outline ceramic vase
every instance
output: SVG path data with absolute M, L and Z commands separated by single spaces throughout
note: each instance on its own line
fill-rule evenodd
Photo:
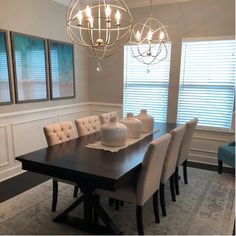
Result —
M 141 111 L 139 115 L 135 117 L 142 122 L 141 132 L 146 133 L 154 132 L 153 131 L 154 123 L 154 119 L 153 117 L 148 115 L 146 109 L 141 109 Z
M 127 113 L 127 117 L 126 118 L 121 120 L 122 121 L 119 121 L 127 127 L 127 137 L 130 138 L 140 138 L 141 134 L 141 130 L 142 122 L 134 117 L 133 113 Z
M 119 122 L 118 121 L 117 117 L 111 117 L 109 122 L 102 125 L 101 130 L 101 143 L 106 146 L 112 147 L 116 147 L 123 146 L 126 144 L 127 131 L 127 127 Z

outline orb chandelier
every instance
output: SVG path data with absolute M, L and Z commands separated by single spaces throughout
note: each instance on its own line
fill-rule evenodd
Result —
M 165 26 L 159 21 L 155 18 L 151 16 L 143 19 L 139 21 L 134 25 L 131 36 L 130 41 L 130 47 L 133 55 L 136 59 L 142 63 L 147 65 L 147 66 L 159 63 L 161 61 L 166 59 L 168 54 L 167 43 L 169 42 L 169 38 L 167 30 Z M 152 0 L 151 2 L 151 8 L 152 6 Z M 147 73 L 148 71 L 150 69 L 147 69 Z
M 129 40 L 132 29 L 133 21 L 127 5 L 124 0 L 71 0 L 67 10 L 67 33 L 72 42 L 83 52 L 89 56 L 97 59 L 98 63 L 98 71 L 102 70 L 100 62 L 103 58 L 111 56 L 115 53 Z

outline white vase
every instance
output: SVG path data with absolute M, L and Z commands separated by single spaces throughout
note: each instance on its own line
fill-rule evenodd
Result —
M 138 119 L 141 121 L 142 121 L 142 126 L 141 131 L 144 133 L 148 133 L 153 132 L 154 123 L 154 119 L 153 117 L 148 115 L 146 109 L 141 109 L 141 113 L 137 116 L 135 117 Z
M 127 128 L 127 137 L 130 138 L 139 138 L 141 135 L 141 128 L 142 122 L 134 117 L 133 113 L 127 113 L 127 117 L 126 118 L 121 120 L 120 122 L 126 126 Z
M 127 127 L 119 122 L 118 123 L 117 117 L 111 117 L 109 122 L 102 125 L 100 133 L 101 133 L 101 143 L 106 146 L 112 147 L 116 147 L 123 146 L 126 144 L 127 131 Z

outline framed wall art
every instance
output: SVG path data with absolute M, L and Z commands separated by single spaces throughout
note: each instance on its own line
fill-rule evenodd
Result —
M 62 42 L 52 40 L 48 40 L 49 57 L 50 77 L 50 78 L 51 100 L 59 99 L 74 98 L 75 96 L 75 89 L 74 66 L 74 51 L 73 44 Z
M 7 41 L 8 43 L 7 37 L 7 33 L 5 30 L 1 30 L 0 28 L 0 105 L 5 105 L 10 104 L 12 103 L 12 99 L 11 84 L 10 79 L 9 60 L 9 53 L 8 46 Z
M 12 50 L 14 71 L 15 93 L 17 103 L 31 102 L 48 100 L 47 66 L 46 53 L 46 40 L 42 38 L 13 32 L 11 32 L 11 36 Z

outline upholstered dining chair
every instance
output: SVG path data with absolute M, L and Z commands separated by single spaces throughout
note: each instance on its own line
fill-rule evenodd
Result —
M 175 192 L 174 180 L 175 176 L 175 170 L 178 157 L 179 150 L 185 130 L 185 125 L 182 125 L 170 131 L 171 139 L 166 155 L 162 171 L 160 187 L 160 200 L 162 212 L 162 216 L 166 216 L 165 195 L 165 184 L 169 179 L 170 181 L 170 186 L 172 201 L 176 201 Z
M 76 134 L 74 130 L 73 125 L 71 121 L 65 121 L 65 122 L 54 124 L 49 125 L 43 128 L 44 132 L 47 142 L 48 146 L 51 146 L 65 142 L 70 140 L 76 138 Z M 52 211 L 56 210 L 58 195 L 58 181 L 68 183 L 74 185 L 75 185 L 74 190 L 74 197 L 77 197 L 78 191 L 78 186 L 73 182 L 65 181 L 60 179 L 54 178 L 53 179 L 53 190 L 52 207 Z
M 171 139 L 171 134 L 166 134 L 157 139 L 150 143 L 145 153 L 144 158 L 142 163 L 142 167 L 138 176 L 138 177 L 128 183 L 121 186 L 118 190 L 114 192 L 108 191 L 101 189 L 97 189 L 95 192 L 97 195 L 110 197 L 114 199 L 119 199 L 120 201 L 124 201 L 136 204 L 136 214 L 138 233 L 140 234 L 144 234 L 143 223 L 143 218 L 142 213 L 144 204 L 152 197 L 153 201 L 154 214 L 156 222 L 159 223 L 158 202 L 158 192 L 164 159 L 166 155 L 167 149 Z
M 108 122 L 109 122 L 111 117 L 115 117 L 120 118 L 118 116 L 118 112 L 114 111 L 111 112 L 102 114 L 99 116 L 99 117 L 102 125 Z
M 187 172 L 187 161 L 189 150 L 191 143 L 193 134 L 198 122 L 198 119 L 196 118 L 193 119 L 187 122 L 186 123 L 185 125 L 186 127 L 182 142 L 180 147 L 179 154 L 176 167 L 175 176 L 175 183 L 176 193 L 178 196 L 179 192 L 179 168 L 182 164 L 183 166 L 183 171 L 184 181 L 186 185 L 188 183 Z
M 84 117 L 76 120 L 75 122 L 79 136 L 83 136 L 87 135 L 100 131 L 100 121 L 98 117 L 99 116 L 87 116 L 89 117 Z

